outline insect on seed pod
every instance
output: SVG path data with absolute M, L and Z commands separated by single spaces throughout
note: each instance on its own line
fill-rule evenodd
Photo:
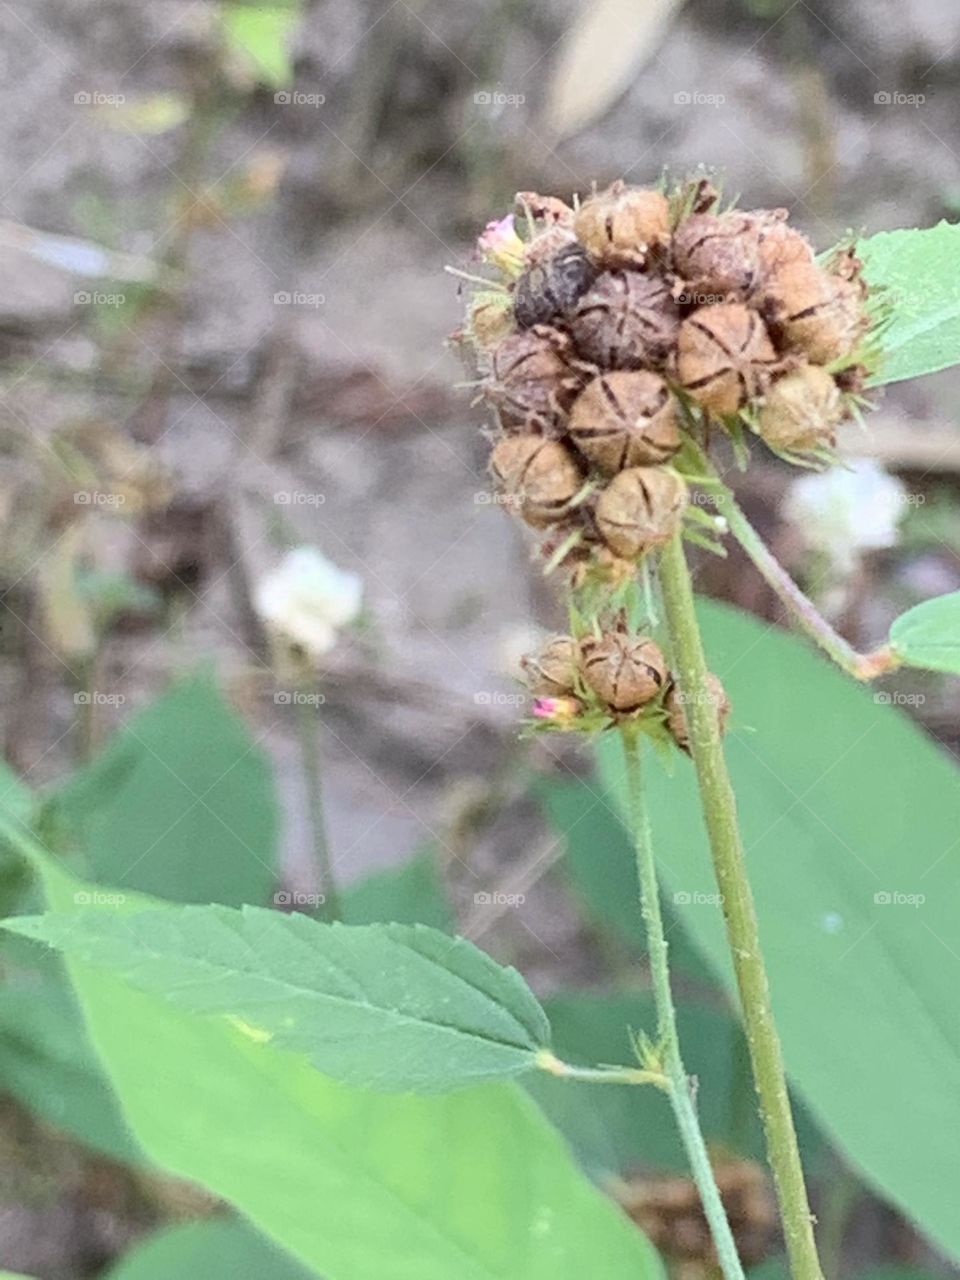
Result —
M 606 632 L 599 637 L 587 636 L 580 641 L 580 668 L 584 681 L 600 699 L 616 711 L 625 712 L 636 710 L 656 697 L 668 678 L 667 667 L 662 653 L 656 643 L 647 637 L 630 635 L 622 631 Z
M 676 683 L 672 683 L 664 699 L 664 707 L 667 714 L 667 728 L 677 745 L 685 751 L 689 751 L 689 726 L 687 712 L 691 701 L 680 690 Z M 702 697 L 715 711 L 721 733 L 723 732 L 731 707 L 730 701 L 719 678 L 714 673 L 708 673 L 706 680 L 706 690 Z
M 536 252 L 536 240 L 528 253 L 529 264 L 516 281 L 513 297 L 513 309 L 517 323 L 523 329 L 548 322 L 567 313 L 593 283 L 596 273 L 583 248 L 570 236 L 567 242 L 553 252 L 540 254 Z M 540 240 L 549 238 L 547 232 Z
M 837 426 L 845 416 L 843 397 L 833 378 L 821 366 L 805 365 L 779 379 L 767 393 L 758 413 L 758 431 L 762 438 L 775 449 L 802 451 L 835 444 Z
M 568 427 L 571 438 L 583 454 L 606 474 L 613 474 L 627 467 L 646 466 L 664 463 L 679 449 L 681 442 L 678 407 L 665 381 L 657 374 L 643 370 L 607 372 L 592 380 L 578 397 L 571 408 Z
M 774 274 L 764 287 L 760 298 L 761 308 L 775 334 L 786 349 L 803 353 L 814 364 L 826 364 L 848 355 L 852 352 L 868 324 L 863 308 L 864 287 L 860 279 L 848 279 L 830 274 L 812 262 L 797 261 L 789 264 Z
M 527 655 L 521 661 L 524 678 L 531 692 L 538 696 L 561 696 L 576 692 L 579 666 L 579 656 L 577 644 L 572 636 L 555 636 L 545 644 L 536 655 Z
M 565 335 L 547 326 L 538 325 L 529 330 L 509 335 L 494 350 L 491 361 L 491 376 L 484 389 L 484 394 L 498 409 L 503 426 L 508 429 L 549 428 L 557 424 L 582 385 L 582 379 L 569 365 L 570 341 Z
M 597 502 L 595 517 L 597 527 L 604 540 L 617 557 L 634 560 L 643 553 L 667 542 L 679 526 L 688 498 L 687 484 L 678 473 L 664 468 L 636 467 L 621 472 L 613 478 Z
M 581 472 L 571 453 L 559 442 L 536 436 L 521 436 L 502 439 L 494 448 L 490 461 L 490 469 L 499 490 L 508 504 L 516 509 L 526 522 L 536 528 L 545 527 L 563 518 L 583 484 Z
M 629 187 L 619 180 L 608 189 L 587 199 L 576 214 L 574 228 L 577 236 L 592 261 L 600 267 L 641 267 L 669 235 L 669 204 L 664 194 L 655 190 Z
M 778 358 L 763 321 L 756 312 L 741 304 L 731 303 L 703 307 L 685 320 L 680 327 L 677 354 L 677 373 L 680 383 L 700 405 L 718 415 L 732 414 L 764 390 L 777 367 Z
M 571 319 L 570 326 L 576 348 L 582 357 L 602 369 L 633 369 L 650 365 L 661 365 L 674 346 L 679 325 L 679 311 L 666 283 L 658 277 L 645 275 L 635 271 L 622 270 L 603 273 L 582 297 Z

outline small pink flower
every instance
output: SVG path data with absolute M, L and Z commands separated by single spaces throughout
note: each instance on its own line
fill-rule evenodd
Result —
M 582 710 L 580 701 L 573 697 L 542 697 L 534 699 L 531 710 L 532 714 L 535 718 L 549 722 L 559 727 L 566 727 L 579 716 Z
M 524 243 L 516 233 L 513 214 L 508 214 L 503 218 L 489 222 L 477 242 L 478 251 L 483 261 L 495 267 L 510 279 L 516 278 L 524 267 Z

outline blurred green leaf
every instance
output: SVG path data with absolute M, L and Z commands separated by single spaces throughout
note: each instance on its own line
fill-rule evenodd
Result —
M 540 785 L 538 793 L 552 824 L 567 842 L 563 866 L 595 926 L 610 930 L 631 953 L 646 955 L 646 930 L 641 916 L 635 856 L 628 836 L 604 792 L 596 785 L 581 781 L 552 780 Z M 670 948 L 670 961 L 673 972 L 699 984 L 714 985 L 713 972 L 686 935 L 668 898 L 663 904 L 664 922 Z
M 960 1127 L 960 960 L 955 927 L 960 909 L 957 820 L 960 809 L 960 775 L 951 760 L 906 719 L 828 665 L 793 636 L 731 609 L 705 603 L 701 607 L 708 659 L 732 697 L 733 717 L 726 745 L 789 1077 L 819 1123 L 881 1192 L 897 1203 L 944 1248 L 960 1255 L 960 1226 L 950 1170 L 958 1167 L 954 1136 Z M 683 909 L 683 923 L 728 985 L 732 985 L 721 911 L 709 901 L 716 891 L 691 764 L 683 761 L 672 778 L 654 767 L 647 768 L 655 843 L 668 891 L 690 893 L 691 905 Z M 623 768 L 618 744 L 610 734 L 600 749 L 602 770 L 611 793 L 622 795 Z M 899 1105 L 907 1081 L 910 1106 Z
M 293 72 L 288 47 L 290 38 L 299 21 L 300 5 L 294 0 L 284 5 L 275 5 L 226 1 L 222 13 L 223 28 L 229 44 L 249 65 L 252 72 L 258 79 L 270 87 L 277 88 L 292 82 Z
M 319 1070 L 347 1083 L 392 1091 L 432 1092 L 513 1075 L 532 1068 L 537 1050 L 549 1044 L 549 1026 L 535 997 L 515 970 L 504 968 L 463 938 L 452 938 L 424 926 L 321 924 L 307 916 L 246 907 L 241 911 L 212 905 L 138 912 L 84 910 L 8 919 L 3 927 L 87 962 L 194 1013 L 223 1015 L 253 1039 L 304 1053 Z
M 436 858 L 431 849 L 414 855 L 401 865 L 374 873 L 348 886 L 341 895 L 344 922 L 355 925 L 394 922 L 406 924 L 424 924 L 451 934 L 454 930 L 455 921 L 438 873 Z
M 960 675 L 960 592 L 953 592 L 924 602 L 912 608 L 896 619 L 890 630 L 890 645 L 900 659 L 908 665 Z
M 133 1130 L 147 1151 L 170 1172 L 197 1182 L 233 1204 L 259 1228 L 323 1275 L 348 1280 L 581 1280 L 588 1274 L 611 1280 L 662 1280 L 662 1267 L 643 1235 L 574 1169 L 562 1143 L 522 1092 L 509 1085 L 487 1085 L 437 1097 L 380 1095 L 333 1083 L 296 1055 L 252 1040 L 234 1026 L 185 1013 L 73 960 L 69 966 L 98 1050 L 107 1065 Z M 52 910 L 69 910 L 84 886 L 34 849 Z M 157 905 L 131 894 L 125 905 L 133 910 Z
M 158 1231 L 134 1247 L 103 1275 L 103 1280 L 173 1280 L 178 1277 L 196 1276 L 208 1280 L 309 1280 L 317 1274 L 281 1251 L 241 1219 L 219 1217 L 175 1226 Z
M 858 1273 L 856 1280 L 948 1280 L 945 1272 L 932 1270 L 925 1268 L 895 1263 L 873 1267 L 863 1272 Z
M 276 813 L 271 773 L 265 757 L 209 678 L 199 676 L 179 681 L 153 703 L 129 719 L 90 766 L 77 774 L 50 798 L 49 816 L 79 843 L 93 876 L 101 882 L 186 902 L 258 903 L 268 899 L 275 882 Z
M 865 278 L 873 288 L 883 287 L 892 310 L 892 321 L 882 336 L 883 360 L 871 385 L 881 385 L 931 373 L 960 362 L 960 275 L 955 268 L 960 249 L 960 225 L 943 222 L 929 229 L 902 229 L 879 233 L 857 243 L 857 253 L 863 261 Z

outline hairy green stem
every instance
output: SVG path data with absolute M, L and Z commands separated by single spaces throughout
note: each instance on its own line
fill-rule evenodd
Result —
M 720 729 L 707 684 L 707 668 L 695 608 L 692 584 L 679 532 L 664 549 L 661 559 L 661 584 L 667 622 L 687 718 L 690 742 L 739 991 L 748 1046 L 778 1199 L 793 1280 L 822 1280 L 778 1035 L 775 1027 L 754 902 L 747 874 L 734 797 L 721 742 Z
M 868 654 L 861 654 L 839 635 L 785 570 L 750 523 L 729 488 L 722 481 L 704 452 L 692 444 L 698 463 L 707 479 L 719 514 L 724 517 L 730 530 L 769 586 L 773 589 L 790 611 L 798 624 L 827 654 L 841 668 L 858 680 L 869 681 L 894 669 L 900 662 L 888 645 Z
M 323 802 L 319 740 L 319 715 L 316 707 L 308 700 L 301 700 L 297 706 L 299 734 L 308 804 L 310 831 L 315 863 L 320 881 L 319 887 L 324 899 L 317 913 L 321 919 L 338 920 L 341 916 L 339 900 L 329 852 Z
M 539 1069 L 559 1078 L 582 1082 L 644 1085 L 649 1084 L 669 1092 L 670 1082 L 661 1072 L 620 1066 L 603 1066 L 588 1068 L 574 1066 L 558 1058 L 548 1050 L 540 1050 L 536 1056 L 536 1065 Z
M 646 805 L 643 799 L 639 736 L 632 726 L 625 725 L 622 734 L 626 763 L 630 824 L 634 843 L 640 890 L 641 909 L 646 928 L 653 992 L 658 1022 L 658 1051 L 669 1086 L 668 1096 L 715 1245 L 718 1259 L 725 1280 L 742 1280 L 744 1274 L 722 1202 L 699 1123 L 691 1082 L 682 1060 L 668 965 L 668 949 L 661 910 L 659 888 Z

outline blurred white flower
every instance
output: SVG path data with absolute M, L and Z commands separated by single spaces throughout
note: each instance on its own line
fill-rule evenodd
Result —
M 870 459 L 853 459 L 844 466 L 803 477 L 792 484 L 785 501 L 784 515 L 795 527 L 808 548 L 827 557 L 838 574 L 847 575 L 855 569 L 862 553 L 894 546 L 898 539 L 898 524 L 906 509 L 906 491 L 902 483 Z
M 261 579 L 254 590 L 254 607 L 271 633 L 285 641 L 300 646 L 312 657 L 321 657 L 336 645 L 339 630 L 355 620 L 360 611 L 363 585 L 359 576 L 336 566 L 316 548 L 305 546 L 289 551 L 276 568 Z

